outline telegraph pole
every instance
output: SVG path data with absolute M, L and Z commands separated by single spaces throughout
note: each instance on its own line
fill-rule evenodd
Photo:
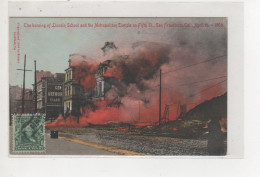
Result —
M 18 69 L 16 70 L 20 70 L 24 72 L 23 75 L 23 86 L 22 101 L 22 113 L 24 113 L 24 103 L 25 89 L 25 75 L 26 71 L 33 71 L 31 70 L 26 70 L 26 55 L 25 53 L 24 62 L 24 69 Z
M 35 80 L 34 85 L 35 95 L 34 99 L 35 97 L 35 113 L 37 113 L 37 81 L 36 68 L 36 60 L 34 60 L 35 70 L 35 74 L 34 72 L 35 76 Z
M 9 85 L 9 117 L 10 115 L 9 119 L 9 123 L 10 127 L 12 124 L 12 120 L 11 107 L 12 109 L 11 102 L 11 88 Z
M 160 70 L 160 79 L 159 92 L 159 125 L 161 125 L 161 68 Z
M 22 101 L 22 113 L 24 113 L 24 103 L 25 89 L 25 74 L 26 70 L 25 72 L 26 64 L 26 55 L 25 53 L 24 63 L 24 67 L 23 72 L 24 70 L 23 81 L 23 88 Z
M 138 101 L 139 105 L 139 122 L 140 120 L 140 100 Z

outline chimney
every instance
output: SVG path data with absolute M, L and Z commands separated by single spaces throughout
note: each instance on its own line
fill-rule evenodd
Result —
M 104 55 L 105 55 L 108 50 L 116 50 L 117 48 L 114 43 L 115 42 L 105 42 L 104 46 L 100 49 L 102 50 Z
M 71 59 L 68 60 L 69 64 L 69 67 L 71 67 Z

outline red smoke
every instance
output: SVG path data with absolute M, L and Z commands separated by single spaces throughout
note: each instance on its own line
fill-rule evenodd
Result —
M 79 118 L 71 115 L 66 118 L 60 116 L 54 122 L 45 125 L 48 127 L 83 127 L 92 124 L 107 124 L 111 122 L 120 122 L 129 123 L 137 126 L 154 125 L 158 123 L 159 117 L 159 71 L 161 67 L 165 71 L 169 71 L 174 69 L 180 65 L 185 65 L 186 61 L 182 63 L 175 62 L 178 57 L 189 58 L 190 51 L 178 49 L 173 49 L 166 45 L 153 43 L 138 44 L 134 49 L 129 50 L 129 55 L 122 57 L 117 50 L 110 56 L 104 59 L 112 61 L 103 74 L 106 83 L 110 85 L 102 101 L 89 101 L 92 105 L 88 104 L 82 105 Z M 187 104 L 187 111 L 202 102 L 210 99 L 224 93 L 227 88 L 221 87 L 227 83 L 213 87 L 219 80 L 208 82 L 201 85 L 184 87 L 179 85 L 184 83 L 191 82 L 207 78 L 205 73 L 209 73 L 208 67 L 202 67 L 178 74 L 174 72 L 162 76 L 162 99 L 161 112 L 163 117 L 166 103 L 169 106 L 169 120 L 175 120 L 180 113 L 178 105 L 183 104 Z M 105 60 L 97 60 L 93 61 L 80 56 L 75 56 L 71 58 L 71 66 L 74 70 L 74 80 L 82 86 L 86 92 L 96 87 L 96 73 L 100 63 Z M 222 66 L 217 64 L 215 69 L 214 64 L 210 64 L 211 71 Z M 196 55 L 202 59 L 207 58 L 200 53 Z
M 73 69 L 73 79 L 77 82 L 82 86 L 83 86 L 85 92 L 89 91 L 91 89 L 95 88 L 96 84 L 96 81 L 95 74 L 97 70 L 97 61 L 95 62 L 91 62 L 87 61 L 87 59 L 83 57 L 83 58 L 80 56 L 73 56 L 75 57 L 71 58 L 71 66 Z
M 123 76 L 121 68 L 117 68 L 114 64 L 113 66 L 107 69 L 105 73 L 103 73 L 103 76 L 106 77 L 113 77 L 119 80 L 122 79 Z
M 53 122 L 49 123 L 47 123 L 45 124 L 46 128 L 64 127 L 74 128 L 77 127 L 83 127 L 88 126 L 88 123 L 83 119 L 79 120 L 82 121 L 78 123 L 77 117 L 71 116 L 66 119 L 61 115 Z

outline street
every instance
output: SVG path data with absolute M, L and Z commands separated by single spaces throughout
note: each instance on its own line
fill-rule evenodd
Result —
M 70 141 L 63 140 L 59 138 L 60 139 L 51 139 L 50 136 L 48 129 L 45 134 L 46 146 L 46 152 L 44 153 L 20 153 L 18 154 L 29 155 L 116 155 L 118 154 L 114 153 L 100 149 L 84 145 Z M 18 153 L 12 152 L 11 143 L 10 144 L 10 153 L 11 155 L 15 155 Z M 11 136 L 10 136 L 10 142 L 12 142 Z M 11 133 L 13 131 L 10 131 L 10 135 Z
M 45 155 L 118 155 L 116 154 L 111 152 L 96 148 L 84 145 L 70 141 L 63 140 L 59 138 L 60 139 L 51 139 L 49 133 L 47 135 L 47 132 L 45 138 L 46 142 L 46 151 Z
M 30 153 L 32 155 L 169 155 L 173 156 L 186 155 L 209 155 L 207 151 L 207 140 L 203 139 L 185 139 L 166 137 L 139 135 L 129 133 L 112 131 L 98 130 L 88 128 L 90 129 L 81 129 L 85 132 L 75 132 L 74 130 L 68 131 L 59 131 L 59 138 L 57 139 L 50 138 L 49 130 L 46 130 L 45 136 L 46 144 L 46 152 L 42 153 Z M 10 154 L 17 154 L 19 153 L 10 152 Z M 29 154 L 29 153 L 21 153 L 24 154 Z

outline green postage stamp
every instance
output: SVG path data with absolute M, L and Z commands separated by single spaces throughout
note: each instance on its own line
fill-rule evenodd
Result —
M 13 128 L 13 151 L 16 152 L 34 152 L 34 151 L 38 152 L 45 151 L 45 128 L 44 124 L 45 120 L 45 115 L 43 114 L 17 114 L 13 115 L 13 123 L 14 121 Z

